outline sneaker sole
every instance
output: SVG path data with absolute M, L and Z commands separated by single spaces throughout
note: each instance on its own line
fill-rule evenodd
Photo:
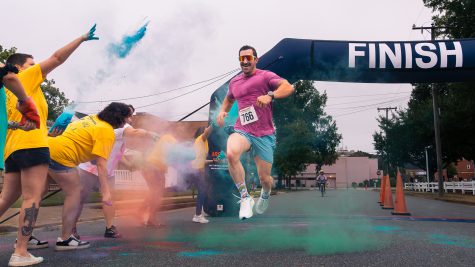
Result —
M 41 263 L 45 259 L 41 258 L 40 260 L 28 262 L 18 262 L 10 263 L 9 261 L 8 266 L 29 266 Z
M 27 247 L 28 250 L 33 250 L 47 248 L 49 247 L 49 245 L 47 242 L 46 244 L 40 245 L 32 245 L 28 244 Z M 16 249 L 16 242 L 14 245 L 14 249 Z
M 29 245 L 28 244 L 27 249 L 33 250 L 38 249 L 48 248 L 49 246 L 49 244 L 44 244 L 42 245 Z
M 85 249 L 90 247 L 90 244 L 86 244 L 88 245 L 76 246 L 57 246 L 55 247 L 55 251 L 61 251 L 76 250 Z
M 113 239 L 122 238 L 122 236 L 120 235 L 104 235 L 105 238 L 112 238 Z

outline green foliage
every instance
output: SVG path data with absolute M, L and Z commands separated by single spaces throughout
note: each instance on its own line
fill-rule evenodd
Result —
M 407 163 L 411 163 L 425 170 L 425 147 L 430 146 L 428 153 L 430 178 L 436 169 L 435 154 L 435 142 L 433 120 L 433 112 L 431 86 L 436 86 L 439 93 L 440 123 L 442 150 L 442 159 L 445 166 L 462 158 L 469 159 L 475 159 L 475 141 L 473 137 L 475 133 L 475 125 L 474 121 L 475 115 L 475 83 L 450 83 L 448 84 L 415 84 L 407 110 L 399 111 L 396 118 L 388 120 L 382 117 L 378 119 L 381 132 L 373 134 L 375 148 L 382 157 L 385 163 L 389 162 L 391 167 L 391 173 L 395 174 L 395 167 Z M 435 11 L 434 21 L 436 26 L 444 27 L 449 26 L 446 30 L 437 32 L 436 35 L 440 38 L 475 38 L 475 0 L 424 0 L 424 4 Z
M 13 47 L 9 49 L 4 49 L 3 46 L 0 45 L 0 61 L 1 63 L 5 63 L 5 62 L 10 55 L 16 53 L 17 48 Z
M 48 105 L 48 120 L 54 120 L 60 115 L 66 105 L 67 106 L 69 103 L 69 99 L 66 98 L 64 93 L 60 91 L 57 87 L 54 86 L 55 82 L 52 78 L 52 80 L 45 79 L 44 83 L 40 86 L 45 96 L 46 101 Z M 10 55 L 15 54 L 18 48 L 13 47 L 9 49 L 4 49 L 0 44 L 0 62 L 4 63 Z
M 438 35 L 446 35 L 455 38 L 475 38 L 475 1 L 471 0 L 423 0 L 425 5 L 426 6 L 433 9 L 437 15 L 433 16 L 433 20 L 436 26 L 444 26 L 442 27 L 451 26 L 443 33 L 438 33 Z
M 64 92 L 61 92 L 58 88 L 54 86 L 55 82 L 52 78 L 51 80 L 46 79 L 41 85 L 41 88 L 44 94 L 46 100 L 48 104 L 48 119 L 53 121 L 61 114 L 63 110 L 69 103 L 69 99 L 66 98 Z
M 335 122 L 324 111 L 327 99 L 326 93 L 320 94 L 316 89 L 312 81 L 299 81 L 294 84 L 296 90 L 293 95 L 285 99 L 279 99 L 274 106 L 274 116 L 277 133 L 277 145 L 275 153 L 275 168 L 279 174 L 279 178 L 292 176 L 305 169 L 306 165 L 310 163 L 316 163 L 320 166 L 324 164 L 329 164 L 334 163 L 337 158 L 336 149 L 341 139 L 341 135 L 337 133 L 337 128 Z

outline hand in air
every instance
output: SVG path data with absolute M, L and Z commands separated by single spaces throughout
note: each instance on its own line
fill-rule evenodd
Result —
M 86 41 L 95 40 L 99 40 L 99 37 L 95 36 L 96 26 L 96 24 L 94 24 L 92 28 L 85 34 L 83 36 L 85 40 Z

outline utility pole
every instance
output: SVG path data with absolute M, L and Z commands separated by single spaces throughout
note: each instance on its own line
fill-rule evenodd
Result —
M 443 196 L 444 192 L 443 188 L 444 182 L 442 172 L 442 153 L 441 149 L 440 128 L 440 111 L 438 103 L 438 96 L 439 84 L 432 84 L 431 88 L 432 90 L 433 109 L 434 121 L 435 138 L 436 150 L 437 168 L 438 184 L 439 189 L 438 192 L 439 196 Z M 436 38 L 436 30 L 442 29 L 446 29 L 449 27 L 436 27 L 433 22 L 430 27 L 417 27 L 413 25 L 412 29 L 415 30 L 430 30 L 431 35 L 431 39 L 433 42 Z
M 389 111 L 392 110 L 397 110 L 397 107 L 388 107 L 384 108 L 377 108 L 378 112 L 381 111 L 386 111 L 386 119 L 388 120 L 389 115 Z M 387 163 L 386 170 L 386 174 L 389 175 L 389 155 L 388 151 L 386 151 Z M 384 172 L 383 175 L 384 177 Z

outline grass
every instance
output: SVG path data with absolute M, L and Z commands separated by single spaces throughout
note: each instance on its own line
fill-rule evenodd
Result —
M 475 196 L 470 192 L 463 195 L 460 193 L 451 193 L 453 192 L 446 193 L 441 197 L 439 197 L 438 192 L 430 193 L 432 192 L 424 192 L 408 191 L 404 191 L 406 195 L 407 195 L 426 198 L 440 200 L 451 202 L 461 203 L 466 204 L 475 205 Z

